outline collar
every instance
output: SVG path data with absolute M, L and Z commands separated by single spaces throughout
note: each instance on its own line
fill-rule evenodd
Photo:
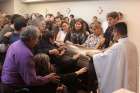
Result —
M 117 41 L 119 42 L 123 42 L 129 39 L 127 38 L 129 37 L 124 37 L 126 38 L 121 38 Z

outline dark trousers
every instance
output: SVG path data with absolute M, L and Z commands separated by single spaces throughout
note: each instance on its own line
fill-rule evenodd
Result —
M 57 85 L 55 84 L 49 84 L 51 83 L 45 85 L 39 86 L 14 86 L 3 84 L 0 85 L 0 93 L 56 93 L 56 89 Z
M 88 71 L 88 82 L 89 90 L 92 91 L 94 92 L 92 93 L 96 93 L 96 91 L 98 87 L 98 82 L 96 73 L 93 60 L 91 57 L 90 59 Z
M 95 70 L 93 59 L 90 57 L 88 58 L 82 58 L 79 62 L 78 64 L 82 67 L 87 67 L 88 68 L 88 72 L 84 74 L 79 76 L 82 81 L 82 89 L 83 89 L 89 92 L 92 91 L 94 92 L 92 93 L 98 93 L 96 91 L 98 87 L 98 83 L 97 76 Z

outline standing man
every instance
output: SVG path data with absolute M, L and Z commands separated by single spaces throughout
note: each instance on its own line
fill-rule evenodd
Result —
M 93 58 L 95 69 L 97 76 L 99 84 L 100 93 L 111 93 L 116 90 L 123 88 L 127 89 L 134 92 L 139 93 L 137 90 L 138 90 L 138 60 L 136 48 L 128 39 L 127 34 L 127 27 L 126 23 L 122 22 L 118 23 L 114 26 L 114 32 L 113 30 L 114 37 L 113 39 L 117 42 L 109 48 L 103 52 L 95 55 L 93 55 Z
M 115 24 L 119 21 L 119 16 L 117 12 L 110 12 L 112 13 L 108 13 L 107 16 L 108 26 L 104 34 L 105 39 L 104 48 L 108 48 L 114 41 L 113 40 L 113 28 Z
M 1 79 L 4 86 L 7 86 L 5 87 L 4 88 L 4 93 L 9 93 L 10 90 L 10 93 L 15 93 L 14 91 L 16 90 L 13 90 L 18 88 L 16 87 L 25 86 L 30 86 L 32 91 L 38 90 L 37 89 L 37 88 L 41 89 L 42 87 L 39 86 L 44 86 L 49 82 L 51 81 L 55 81 L 58 80 L 59 77 L 54 73 L 52 73 L 48 75 L 41 77 L 43 76 L 37 76 L 36 74 L 35 65 L 33 61 L 32 62 L 33 56 L 31 49 L 36 45 L 38 41 L 39 33 L 38 28 L 37 28 L 33 26 L 28 26 L 22 31 L 20 36 L 20 40 L 17 41 L 10 45 L 10 47 L 8 49 L 4 63 L 2 71 L 2 75 Z M 33 86 L 38 86 L 38 87 L 33 88 L 35 87 Z M 47 87 L 43 89 L 46 89 L 47 91 Z M 56 93 L 54 92 L 49 92 L 52 93 Z M 39 92 L 34 92 L 37 93 Z

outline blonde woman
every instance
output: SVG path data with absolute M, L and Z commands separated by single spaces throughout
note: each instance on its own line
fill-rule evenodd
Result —
M 92 24 L 91 27 L 92 34 L 90 34 L 83 45 L 84 46 L 88 47 L 89 48 L 101 49 L 103 44 L 104 44 L 105 40 L 104 35 L 103 37 L 103 32 L 100 24 L 98 23 L 94 23 L 96 24 Z

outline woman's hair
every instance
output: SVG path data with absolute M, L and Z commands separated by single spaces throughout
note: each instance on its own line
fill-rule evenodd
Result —
M 78 22 L 80 22 L 82 26 L 80 30 L 83 31 L 84 31 L 84 23 L 83 19 L 80 18 L 76 19 L 76 20 L 74 25 L 77 23 Z M 75 27 L 75 25 L 74 28 L 74 32 L 76 30 Z
M 67 21 L 63 20 L 61 24 L 61 28 L 63 24 L 66 23 L 68 26 L 69 24 Z
M 69 23 L 67 21 L 63 20 L 61 24 L 61 28 L 64 23 L 65 23 L 69 25 Z
M 91 28 L 95 28 L 100 29 L 103 34 L 103 30 L 100 23 L 93 23 L 92 25 L 91 23 Z
M 3 27 L 4 27 L 4 25 L 9 23 L 8 20 L 9 19 L 3 16 L 0 16 L 0 26 Z
M 39 75 L 43 76 L 48 74 L 52 72 L 54 72 L 54 68 L 50 63 L 50 59 L 48 55 L 43 53 L 38 53 L 40 54 L 36 54 L 33 59 L 34 63 L 35 61 L 35 66 L 37 75 Z
M 51 40 L 49 39 L 54 39 L 55 37 L 55 32 L 51 31 L 46 31 L 44 34 L 44 39 L 47 41 Z

